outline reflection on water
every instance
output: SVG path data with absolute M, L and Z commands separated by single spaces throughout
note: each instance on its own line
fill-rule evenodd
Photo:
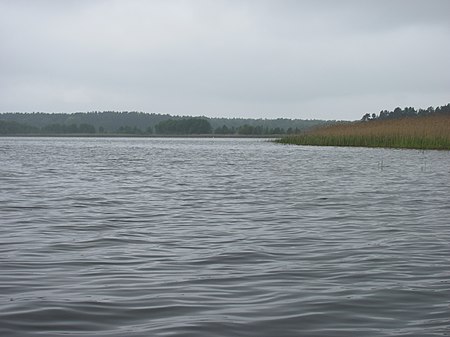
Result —
M 450 320 L 450 204 L 450 152 L 433 151 L 283 146 L 256 139 L 190 139 L 0 138 L 0 335 L 5 336 L 151 336 L 436 336 L 449 334 Z

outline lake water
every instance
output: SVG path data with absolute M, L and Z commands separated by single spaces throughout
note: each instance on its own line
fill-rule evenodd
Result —
M 391 336 L 450 336 L 450 152 L 352 148 L 285 146 L 258 139 L 0 138 L 0 336 Z

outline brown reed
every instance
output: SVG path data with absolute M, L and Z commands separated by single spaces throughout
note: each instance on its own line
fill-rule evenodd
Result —
M 310 145 L 337 146 L 391 147 L 397 148 L 434 149 L 450 149 L 450 115 L 430 115 L 432 116 L 413 117 L 409 117 L 398 119 L 380 120 L 376 120 L 340 123 L 318 128 L 309 132 L 299 135 L 288 136 L 276 141 L 285 144 Z

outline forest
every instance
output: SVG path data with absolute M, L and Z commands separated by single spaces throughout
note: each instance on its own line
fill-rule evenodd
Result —
M 369 113 L 364 114 L 361 120 L 363 121 L 376 120 L 382 120 L 395 119 L 409 117 L 419 117 L 437 115 L 450 115 L 450 103 L 446 105 L 440 106 L 435 108 L 431 106 L 426 109 L 416 109 L 412 107 L 408 107 L 402 108 L 398 107 L 391 111 L 385 110 L 380 111 L 378 115 L 374 113 L 371 114 Z
M 0 113 L 0 134 L 7 135 L 59 135 L 63 134 L 104 135 L 133 135 L 137 136 L 178 135 L 231 135 L 254 136 L 268 136 L 299 133 L 320 125 L 330 124 L 335 121 L 290 119 L 281 118 L 277 119 L 214 118 L 182 116 L 175 116 L 164 114 L 137 112 L 96 111 L 87 113 L 80 112 L 68 114 L 64 113 L 51 113 L 35 112 L 31 113 L 15 112 Z

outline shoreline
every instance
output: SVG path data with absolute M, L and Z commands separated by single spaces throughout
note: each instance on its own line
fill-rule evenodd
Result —
M 152 135 L 118 134 L 4 134 L 0 134 L 0 137 L 12 138 L 17 137 L 30 137 L 28 138 L 37 137 L 72 138 L 226 138 L 255 138 L 274 139 L 278 139 L 286 135 L 222 135 L 211 134 L 169 135 L 164 135 L 156 134 Z
M 432 147 L 428 148 L 420 147 L 393 146 L 375 145 L 353 145 L 347 144 L 343 145 L 331 144 L 323 145 L 325 144 L 302 143 L 287 142 L 281 141 L 283 139 L 275 139 L 274 142 L 281 145 L 294 146 L 298 146 L 321 147 L 333 147 L 346 148 L 344 147 L 353 148 L 362 148 L 381 149 L 404 150 L 414 150 L 423 151 L 427 150 L 436 151 L 450 151 L 450 147 L 446 148 L 436 147 L 437 148 Z
M 450 115 L 433 115 L 431 116 L 405 117 L 397 119 L 377 120 L 362 121 L 344 124 L 337 124 L 316 129 L 310 132 L 298 135 L 287 135 L 275 141 L 282 144 L 305 145 L 334 146 L 391 148 L 414 149 L 423 150 L 427 149 L 434 150 L 450 150 Z

